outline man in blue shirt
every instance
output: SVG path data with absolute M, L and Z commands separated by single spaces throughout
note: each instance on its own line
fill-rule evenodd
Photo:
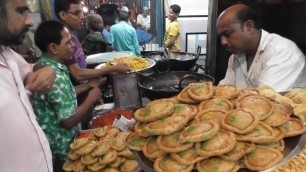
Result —
M 119 18 L 120 22 L 117 24 L 112 26 L 110 31 L 111 35 L 110 42 L 113 46 L 116 51 L 131 51 L 136 56 L 140 56 L 140 52 L 139 45 L 135 29 L 127 23 L 127 22 L 129 18 L 129 13 L 128 13 L 124 11 L 120 11 Z

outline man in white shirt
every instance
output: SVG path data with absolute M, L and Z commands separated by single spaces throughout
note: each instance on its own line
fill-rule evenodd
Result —
M 137 26 L 143 30 L 147 32 L 148 32 L 149 29 L 150 31 L 150 18 L 149 11 L 148 7 L 144 7 L 143 9 L 143 13 L 138 15 L 137 18 Z
M 0 134 L 1 138 L 0 145 L 0 172 L 16 171 L 33 172 L 53 172 L 51 152 L 47 138 L 38 124 L 29 100 L 28 95 L 34 92 L 41 91 L 48 91 L 54 83 L 55 77 L 54 70 L 50 67 L 43 68 L 33 73 L 32 65 L 28 64 L 21 56 L 8 47 L 21 44 L 26 33 L 33 22 L 29 15 L 29 9 L 26 0 L 0 0 L 0 51 L 0 93 L 1 97 L 0 102 Z
M 228 63 L 228 67 L 225 78 L 218 84 L 233 84 L 242 89 L 250 87 L 256 87 L 264 85 L 268 85 L 278 92 L 291 90 L 294 87 L 306 87 L 305 57 L 293 41 L 291 41 L 276 34 L 271 34 L 260 28 L 259 19 L 255 12 L 245 5 L 241 4 L 237 4 L 230 7 L 221 13 L 217 21 L 217 32 L 221 39 L 221 43 L 228 51 L 232 53 Z

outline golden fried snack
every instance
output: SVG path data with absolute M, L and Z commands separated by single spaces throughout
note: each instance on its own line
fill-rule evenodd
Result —
M 290 118 L 290 114 L 288 113 L 287 113 L 281 109 L 280 108 L 279 106 L 274 106 L 273 110 L 270 116 L 269 116 L 264 120 L 262 121 L 266 124 L 272 127 L 276 127 L 282 125 L 287 122 L 288 122 Z
M 111 148 L 117 150 L 117 151 L 121 151 L 126 147 L 126 143 L 125 140 L 122 139 L 118 137 L 112 137 L 111 140 L 110 144 L 109 144 Z
M 94 163 L 90 165 L 87 165 L 87 168 L 91 171 L 98 171 L 106 167 L 104 166 L 106 165 L 102 165 L 97 162 Z
M 296 88 L 292 90 L 284 95 L 285 96 L 291 99 L 294 103 L 298 104 L 302 104 L 306 105 L 306 89 L 298 88 Z
M 214 88 L 212 84 L 212 82 L 208 81 L 206 82 L 196 83 L 192 85 L 191 86 L 187 91 L 189 95 L 192 99 L 199 101 L 203 101 L 212 98 L 214 94 Z
M 105 142 L 103 142 L 99 143 L 99 144 L 95 150 L 93 150 L 92 155 L 95 156 L 101 156 L 105 154 L 110 150 L 110 146 L 109 145 L 104 143 Z
M 139 121 L 136 121 L 135 126 L 134 124 L 134 129 L 137 134 L 142 137 L 150 137 L 151 135 L 142 128 L 147 125 L 149 124 L 147 123 L 143 123 Z
M 73 161 L 78 160 L 81 156 L 76 154 L 74 151 L 72 151 L 67 154 L 68 159 Z
M 256 88 L 247 88 L 242 90 L 240 91 L 242 91 L 240 95 L 238 96 L 243 96 L 247 94 L 259 95 L 260 93 L 258 89 Z
M 121 139 L 125 141 L 127 138 L 132 132 L 128 131 L 123 131 L 125 132 L 119 132 L 116 137 Z
M 245 155 L 249 153 L 254 150 L 255 150 L 255 145 L 254 143 L 246 142 L 237 141 L 237 143 L 233 149 L 229 152 L 218 156 L 225 160 L 232 161 L 237 161 Z
M 166 152 L 171 153 L 176 152 L 180 152 L 191 148 L 195 144 L 191 143 L 182 143 L 179 139 L 180 131 L 179 131 L 172 134 L 164 136 L 158 136 L 157 141 L 157 145 L 159 148 L 160 149 Z
M 99 164 L 104 165 L 106 165 L 116 160 L 117 156 L 117 151 L 113 150 L 108 151 L 105 155 L 102 156 L 104 157 L 99 157 L 99 161 L 98 159 Z
M 151 135 L 168 135 L 180 130 L 186 125 L 191 118 L 189 115 L 174 115 L 169 117 L 168 117 L 149 123 L 146 127 L 145 125 L 144 130 L 148 132 Z
M 274 137 L 271 142 L 276 142 L 282 140 L 285 136 L 285 128 L 283 126 L 280 126 L 276 127 L 272 127 L 273 130 L 275 135 L 275 139 Z
M 285 147 L 285 143 L 284 140 L 280 140 L 272 143 L 264 144 L 260 144 L 260 146 L 262 146 L 276 149 L 280 151 L 283 151 Z
M 116 168 L 112 168 L 108 167 L 109 168 L 102 169 L 101 172 L 118 172 L 120 171 Z
M 105 136 L 106 135 L 107 127 L 108 126 L 103 126 L 105 127 L 101 127 L 94 130 L 93 132 L 95 136 L 100 138 L 101 137 Z
M 290 120 L 284 124 L 285 130 L 285 137 L 291 137 L 301 134 L 305 133 L 306 130 L 304 125 L 302 121 L 300 119 L 294 118 L 290 118 Z
M 224 160 L 218 157 L 211 157 L 207 159 L 205 159 L 196 163 L 196 169 L 200 172 L 212 172 L 216 171 L 229 172 L 235 172 L 239 170 L 239 167 L 237 162 L 236 161 L 232 161 Z
M 107 136 L 113 136 L 113 137 L 117 136 L 117 135 L 120 131 L 120 129 L 116 127 L 114 127 L 110 129 L 107 131 Z
M 293 101 L 289 98 L 281 95 L 270 87 L 266 85 L 262 86 L 261 86 L 257 88 L 259 91 L 261 96 L 262 94 L 263 96 L 271 98 L 277 101 L 278 101 L 291 105 L 293 104 Z
M 86 155 L 81 157 L 81 162 L 85 165 L 89 165 L 94 163 L 98 161 L 98 157 L 94 157 L 92 154 L 88 154 Z
M 126 147 L 125 149 L 119 152 L 118 151 L 118 156 L 122 156 L 128 158 L 130 158 L 134 156 L 133 151 L 132 153 L 130 149 Z
M 192 118 L 196 115 L 197 111 L 197 107 L 193 105 L 183 104 L 177 104 L 174 106 L 174 110 L 172 115 L 186 115 L 190 117 L 191 118 Z
M 273 104 L 272 102 L 263 96 L 259 95 L 247 95 L 237 99 L 236 103 L 236 107 L 239 108 L 245 108 L 251 110 L 252 112 L 253 113 L 258 116 L 260 120 L 264 120 L 265 119 L 272 114 L 274 105 Z
M 122 172 L 133 172 L 139 168 L 139 166 L 137 162 L 138 161 L 132 160 L 126 160 L 122 165 L 120 169 L 121 171 Z
M 127 147 L 132 150 L 141 151 L 144 144 L 145 144 L 146 140 L 146 138 L 140 136 L 136 133 L 132 133 L 127 139 Z
M 134 116 L 136 119 L 137 120 L 141 122 L 149 122 L 154 121 L 158 119 L 164 118 L 169 116 L 173 113 L 174 109 L 174 105 L 172 102 L 168 102 L 166 101 L 164 102 L 160 102 L 154 103 L 148 106 L 148 104 L 145 108 L 141 108 L 135 111 Z
M 257 115 L 254 114 L 251 110 L 247 109 L 236 109 L 227 113 L 221 122 L 221 126 L 226 129 L 233 132 L 240 134 L 244 134 L 248 133 L 254 129 L 258 124 L 259 123 L 259 119 Z
M 218 134 L 213 137 L 210 139 L 203 142 L 197 143 L 195 145 L 195 149 L 196 153 L 202 156 L 207 157 L 215 156 L 223 154 L 228 152 L 232 150 L 235 146 L 237 141 L 236 139 L 236 135 L 232 132 L 223 130 L 219 130 Z
M 190 89 L 192 85 L 190 85 L 186 87 L 181 91 L 180 92 L 177 96 L 178 100 L 183 103 L 190 104 L 194 104 L 200 102 L 194 99 L 188 94 L 188 90 Z
M 207 109 L 209 110 L 204 110 L 197 113 L 195 118 L 197 118 L 199 122 L 211 120 L 220 125 L 222 120 L 226 114 L 226 112 L 222 110 L 214 109 Z
M 218 124 L 213 121 L 202 121 L 204 122 L 195 123 L 188 126 L 183 129 L 180 134 L 179 139 L 182 143 L 189 142 L 191 143 L 196 142 L 201 142 L 209 139 L 216 135 L 218 132 L 220 127 L 219 124 Z
M 190 148 L 190 149 L 180 152 L 176 153 L 171 153 L 170 156 L 176 161 L 183 165 L 187 165 L 185 166 L 191 165 L 195 163 L 204 159 L 206 158 L 204 157 L 200 157 L 202 156 L 197 155 L 194 148 Z
M 229 85 L 223 85 L 215 86 L 215 92 L 214 97 L 220 98 L 223 99 L 232 99 L 236 98 L 240 95 L 241 91 L 242 90 L 237 89 L 235 85 L 227 84 Z
M 274 104 L 274 108 L 278 109 L 276 110 L 281 110 L 288 114 L 290 116 L 292 115 L 293 111 L 293 110 L 292 106 L 286 103 L 278 101 L 273 100 L 272 103 Z
M 149 106 L 156 103 L 165 102 L 172 102 L 174 104 L 178 104 L 179 102 L 178 98 L 176 97 L 173 97 L 169 98 L 164 98 L 151 101 L 147 103 L 147 106 Z
M 150 137 L 152 138 L 148 138 L 147 142 L 144 145 L 142 149 L 142 150 L 144 154 L 147 158 L 154 159 L 162 156 L 166 154 L 163 150 L 159 149 L 159 147 L 158 147 L 156 142 L 157 138 L 155 137 Z
M 122 157 L 120 157 L 118 156 L 115 161 L 107 165 L 110 167 L 114 168 L 118 168 L 122 163 L 126 161 L 126 158 Z
M 81 139 L 77 139 L 72 143 L 70 144 L 70 148 L 73 152 L 74 151 L 89 143 L 88 140 L 88 138 L 79 138 Z
M 89 143 L 79 149 L 75 151 L 76 154 L 81 156 L 86 155 L 90 153 L 98 146 L 99 142 L 91 140 L 89 140 Z
M 66 160 L 63 166 L 63 170 L 66 172 L 74 171 L 73 170 L 73 163 L 74 165 L 73 161 L 69 160 Z
M 155 172 L 189 172 L 193 170 L 194 164 L 188 166 L 184 165 L 181 164 L 176 161 L 169 156 L 164 156 L 156 159 L 154 163 L 154 168 Z
M 78 161 L 74 161 L 73 164 L 73 171 L 77 171 L 76 172 L 80 171 L 84 171 L 86 167 L 80 160 L 76 160 Z
M 234 105 L 228 100 L 226 99 L 215 98 L 205 101 L 201 102 L 198 106 L 199 113 L 200 112 L 206 110 L 212 109 L 217 110 L 221 110 L 226 112 L 230 111 L 234 109 Z
M 293 106 L 294 110 L 294 114 L 300 118 L 305 124 L 306 122 L 306 105 L 302 104 L 294 104 Z
M 89 136 L 88 137 L 89 140 L 94 140 L 94 141 L 98 140 L 98 136 L 97 138 L 95 134 L 93 133 L 95 132 L 90 132 Z
M 271 127 L 264 123 L 260 121 L 259 122 L 258 126 L 255 127 L 251 132 L 244 135 L 237 135 L 237 140 L 240 141 L 249 141 L 255 143 L 267 143 L 272 142 L 272 141 L 276 136 L 273 129 Z
M 256 149 L 248 154 L 244 157 L 244 162 L 247 168 L 254 171 L 262 171 L 271 168 L 283 159 L 283 157 L 282 153 L 278 150 L 261 146 L 256 146 Z
M 110 67 L 112 64 L 123 63 L 124 63 L 129 66 L 132 72 L 139 71 L 144 69 L 150 66 L 150 63 L 148 61 L 141 57 L 122 57 L 118 58 L 115 58 L 109 61 L 107 61 L 103 67 L 104 68 Z

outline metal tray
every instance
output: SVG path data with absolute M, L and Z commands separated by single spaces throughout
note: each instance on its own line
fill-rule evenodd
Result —
M 289 160 L 299 153 L 302 150 L 306 143 L 306 133 L 302 134 L 304 135 L 293 136 L 295 137 L 289 137 L 284 139 L 285 145 L 286 146 L 282 153 L 284 155 L 284 159 L 273 167 L 264 171 L 265 172 L 271 172 L 278 167 L 282 166 L 283 165 Z M 141 151 L 133 151 L 135 155 L 136 159 L 140 166 L 142 170 L 143 170 L 146 172 L 154 172 L 153 164 L 152 160 L 151 162 L 148 158 L 147 159 Z M 240 169 L 239 172 L 248 172 L 251 170 L 245 169 Z

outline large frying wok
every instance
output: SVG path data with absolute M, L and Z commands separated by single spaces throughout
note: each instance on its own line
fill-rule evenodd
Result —
M 191 72 L 185 71 L 170 71 L 166 72 L 156 73 L 149 76 L 142 76 L 139 80 L 139 85 L 142 89 L 143 96 L 146 96 L 148 99 L 153 100 L 163 98 L 168 98 L 176 95 L 185 87 L 191 83 L 194 83 L 204 81 L 210 81 L 214 82 L 214 78 L 208 75 Z
M 192 67 L 194 67 L 199 57 L 199 55 L 201 51 L 201 47 L 199 46 L 198 46 L 196 55 L 195 53 L 177 52 L 179 53 L 171 53 L 167 51 L 161 52 L 160 51 L 156 52 L 149 53 L 143 56 L 146 58 L 150 58 L 156 61 L 156 65 L 154 67 L 155 70 L 159 72 L 162 71 L 190 71 Z

